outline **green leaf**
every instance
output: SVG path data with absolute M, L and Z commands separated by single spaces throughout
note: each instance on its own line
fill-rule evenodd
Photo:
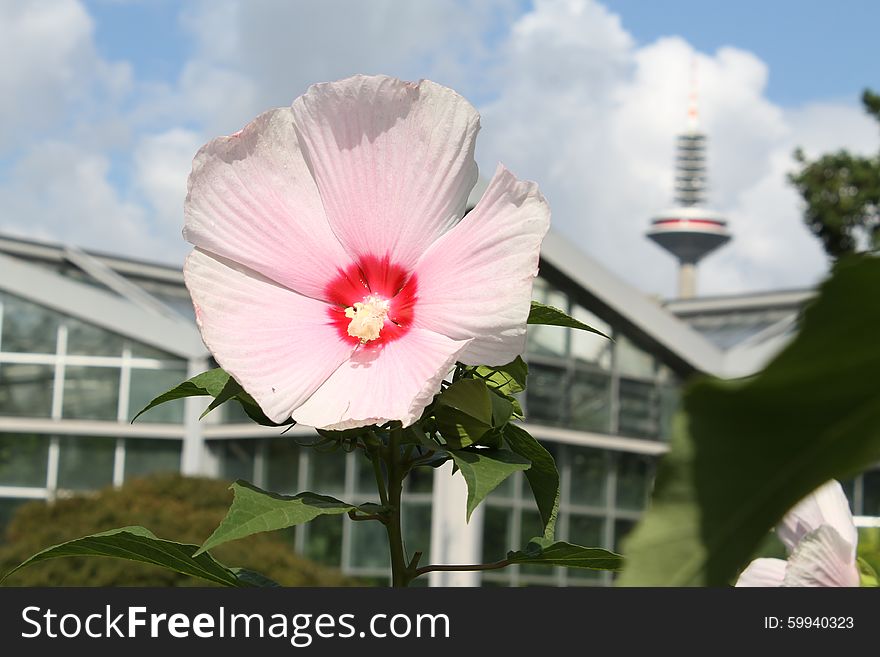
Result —
M 460 448 L 472 445 L 480 441 L 494 426 L 493 418 L 496 414 L 492 398 L 497 396 L 492 393 L 483 381 L 475 379 L 462 379 L 451 384 L 436 399 L 434 411 L 438 429 L 452 448 Z
M 234 567 L 229 569 L 241 583 L 254 587 L 267 588 L 281 587 L 281 585 L 273 580 L 259 573 L 243 568 Z
M 524 472 L 531 488 L 544 526 L 544 538 L 553 539 L 560 500 L 560 482 L 559 475 L 553 456 L 529 433 L 513 423 L 508 423 L 504 430 L 504 437 L 511 450 L 531 462 L 531 467 Z
M 467 520 L 469 521 L 473 511 L 484 498 L 505 479 L 516 471 L 525 470 L 530 467 L 531 463 L 511 451 L 502 449 L 485 449 L 461 450 L 449 450 L 455 464 L 460 469 L 468 487 L 467 512 Z
M 331 497 L 308 492 L 301 493 L 294 496 L 284 496 L 268 492 L 239 479 L 230 486 L 234 493 L 234 500 L 226 516 L 218 527 L 196 552 L 197 555 L 224 543 L 242 538 L 257 533 L 278 530 L 306 523 L 321 515 L 336 515 L 346 513 L 356 507 Z
M 573 318 L 557 308 L 532 301 L 530 313 L 528 317 L 527 323 L 535 325 L 548 325 L 572 328 L 586 331 L 594 333 L 609 339 L 611 338 L 602 332 L 580 321 Z
M 860 587 L 876 587 L 880 586 L 880 581 L 876 572 L 870 564 L 863 558 L 859 557 L 857 560 L 857 565 L 860 576 Z
M 504 395 L 511 395 L 521 392 L 525 389 L 528 372 L 528 364 L 518 355 L 515 360 L 505 365 L 493 367 L 487 366 L 477 366 L 474 370 L 475 375 L 484 381 L 488 387 Z
M 830 279 L 821 286 L 818 298 L 805 310 L 799 335 L 759 374 L 747 380 L 729 382 L 705 379 L 690 386 L 683 397 L 685 414 L 676 418 L 671 449 L 660 465 L 651 507 L 626 543 L 627 567 L 620 580 L 623 585 L 654 586 L 727 585 L 745 565 L 768 531 L 801 499 L 830 479 L 844 480 L 880 461 L 880 386 L 876 385 L 880 364 L 880 342 L 877 338 L 880 321 L 880 305 L 872 296 L 880 287 L 880 260 L 868 257 L 839 263 Z
M 232 399 L 240 403 L 246 414 L 255 422 L 264 426 L 283 426 L 293 424 L 294 420 L 290 419 L 282 423 L 275 423 L 266 416 L 256 402 L 230 375 L 220 368 L 215 368 L 197 375 L 155 398 L 135 415 L 132 419 L 132 423 L 141 415 L 152 408 L 167 402 L 193 396 L 214 396 L 214 400 L 200 417 L 203 417 L 223 403 Z
M 240 569 L 230 569 L 216 561 L 210 554 L 197 554 L 198 546 L 178 543 L 157 538 L 151 531 L 139 526 L 129 526 L 76 539 L 48 548 L 34 555 L 5 575 L 0 582 L 13 573 L 29 565 L 50 559 L 75 556 L 101 556 L 114 557 L 161 566 L 174 571 L 226 586 L 239 587 L 269 585 L 270 580 L 258 574 Z
M 523 550 L 508 553 L 507 560 L 514 564 L 537 564 L 551 566 L 562 566 L 572 568 L 619 571 L 623 564 L 623 557 L 607 550 L 600 548 L 589 548 L 565 542 L 556 542 L 538 537 L 532 539 Z

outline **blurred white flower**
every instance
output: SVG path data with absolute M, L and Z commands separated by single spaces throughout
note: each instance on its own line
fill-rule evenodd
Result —
M 805 498 L 784 517 L 775 531 L 789 552 L 789 559 L 760 558 L 751 562 L 738 579 L 736 587 L 859 587 L 860 577 L 856 559 L 858 535 L 845 494 L 837 481 L 832 480 Z

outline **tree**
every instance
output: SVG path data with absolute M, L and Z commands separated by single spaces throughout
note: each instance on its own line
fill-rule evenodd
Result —
M 864 250 L 880 249 L 880 154 L 870 157 L 854 155 L 845 150 L 826 154 L 813 161 L 808 160 L 799 148 L 794 156 L 802 166 L 800 170 L 789 175 L 789 180 L 798 190 L 806 203 L 804 219 L 810 230 L 822 241 L 825 251 L 833 258 Z M 880 95 L 866 89 L 861 98 L 866 111 L 880 123 Z
M 17 510 L 6 532 L 6 544 L 0 539 L 0 575 L 4 574 L 36 552 L 48 546 L 121 525 L 149 525 L 159 537 L 199 545 L 216 527 L 225 514 L 232 496 L 228 482 L 169 474 L 159 474 L 126 482 L 120 489 L 107 488 L 96 493 L 58 500 L 52 504 L 37 502 L 25 504 Z M 111 558 L 97 559 L 74 557 L 40 563 L 13 574 L 4 585 L 12 586 L 205 586 L 209 584 L 159 567 Z M 221 562 L 244 566 L 256 570 L 285 586 L 347 586 L 359 583 L 334 569 L 316 564 L 296 554 L 282 532 L 254 536 L 219 547 L 215 554 Z

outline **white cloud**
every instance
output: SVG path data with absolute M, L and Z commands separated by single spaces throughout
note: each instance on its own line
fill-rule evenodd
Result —
M 160 134 L 147 136 L 141 139 L 134 152 L 133 160 L 134 168 L 134 179 L 143 202 L 152 208 L 154 229 L 158 235 L 172 236 L 183 245 L 180 236 L 183 220 L 183 205 L 186 194 L 186 183 L 191 167 L 193 157 L 203 141 L 200 135 L 192 131 L 176 128 Z
M 149 254 L 165 261 L 174 260 L 167 253 L 167 242 L 165 233 L 157 233 L 148 213 L 143 206 L 126 200 L 109 180 L 110 162 L 106 156 L 60 142 L 44 142 L 29 149 L 17 163 L 5 183 L 0 186 L 0 205 L 4 210 L 0 224 L 0 231 L 28 237 L 42 238 L 51 241 L 87 246 L 91 248 L 142 257 Z
M 24 0 L 10 0 L 0 4 L 0 99 L 0 123 L 4 128 L 0 133 L 0 151 L 21 145 L 37 131 L 56 133 L 69 128 L 71 107 L 78 104 L 94 111 L 95 101 L 104 102 L 124 96 L 131 87 L 131 70 L 126 64 L 109 64 L 97 56 L 92 40 L 94 25 L 84 7 L 75 0 L 47 0 L 37 3 Z
M 819 244 L 801 225 L 798 197 L 785 181 L 794 147 L 802 144 L 810 155 L 844 147 L 868 153 L 877 150 L 876 127 L 856 105 L 826 103 L 785 110 L 766 99 L 767 66 L 753 54 L 732 47 L 701 54 L 681 38 L 671 37 L 639 46 L 618 17 L 595 0 L 537 0 L 525 11 L 520 0 L 391 0 L 282 3 L 265 0 L 212 0 L 184 6 L 182 19 L 193 38 L 192 55 L 174 84 L 134 80 L 127 62 L 107 62 L 96 53 L 93 21 L 78 0 L 48 0 L 40 3 L 0 2 L 0 113 L 0 149 L 18 148 L 20 156 L 0 178 L 1 229 L 164 260 L 180 258 L 187 248 L 180 238 L 181 208 L 191 158 L 204 138 L 235 131 L 266 108 L 290 103 L 308 84 L 363 72 L 384 72 L 411 79 L 428 77 L 458 89 L 482 109 L 484 129 L 478 142 L 478 161 L 487 173 L 501 160 L 521 176 L 537 180 L 552 203 L 555 227 L 619 274 L 649 293 L 673 294 L 675 261 L 643 237 L 651 217 L 671 204 L 675 134 L 684 128 L 692 58 L 698 59 L 701 119 L 709 138 L 710 203 L 729 217 L 735 240 L 701 264 L 700 292 L 714 293 L 811 284 L 826 268 Z
M 751 53 L 728 47 L 711 54 L 699 53 L 681 38 L 665 38 L 638 48 L 617 17 L 593 0 L 537 0 L 532 10 L 515 23 L 501 53 L 508 64 L 498 82 L 498 99 L 484 108 L 484 137 L 480 152 L 483 170 L 491 170 L 495 159 L 502 159 L 518 174 L 538 181 L 552 204 L 555 227 L 576 241 L 582 248 L 646 292 L 673 295 L 675 260 L 642 237 L 651 217 L 672 204 L 674 137 L 685 129 L 692 60 L 697 59 L 702 127 L 709 135 L 710 204 L 728 216 L 735 240 L 701 264 L 700 292 L 706 294 L 812 284 L 827 266 L 820 247 L 801 224 L 796 195 L 784 178 L 793 165 L 790 154 L 797 143 L 820 150 L 866 142 L 876 148 L 875 129 L 856 106 L 809 107 L 799 112 L 786 112 L 766 99 L 767 66 Z

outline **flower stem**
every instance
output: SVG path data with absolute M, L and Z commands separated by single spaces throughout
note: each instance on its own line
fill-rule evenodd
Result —
M 381 504 L 384 506 L 388 504 L 388 496 L 386 490 L 383 474 L 381 470 L 380 454 L 378 449 L 369 449 L 368 454 L 372 464 L 377 486 L 379 496 Z
M 385 524 L 389 540 L 392 574 L 392 587 L 406 587 L 412 577 L 408 571 L 403 543 L 401 524 L 401 504 L 403 480 L 406 473 L 402 463 L 401 445 L 402 429 L 399 425 L 391 429 L 388 449 L 386 453 L 386 463 L 388 475 L 388 488 L 387 492 L 389 512 Z

